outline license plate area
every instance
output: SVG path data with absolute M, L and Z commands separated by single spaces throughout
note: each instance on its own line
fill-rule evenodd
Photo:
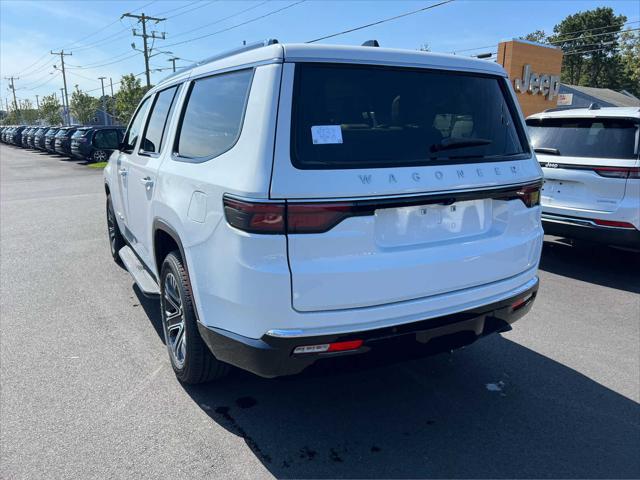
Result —
M 483 234 L 490 230 L 492 223 L 493 199 L 480 199 L 476 200 L 463 201 L 448 205 L 439 204 L 393 208 L 376 210 L 375 215 L 375 231 L 376 243 L 382 247 L 398 247 L 432 243 L 453 242 L 466 238 Z

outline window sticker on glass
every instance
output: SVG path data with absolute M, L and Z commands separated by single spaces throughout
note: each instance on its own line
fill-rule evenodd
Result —
M 341 129 L 341 125 L 321 125 L 317 126 L 311 126 L 312 140 L 314 144 L 342 144 L 343 142 Z

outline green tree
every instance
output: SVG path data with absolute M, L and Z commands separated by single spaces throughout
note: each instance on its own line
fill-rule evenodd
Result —
M 616 16 L 612 8 L 608 7 L 601 7 L 595 9 L 570 15 L 554 27 L 554 35 L 549 37 L 550 43 L 559 46 L 564 52 L 562 75 L 562 81 L 570 84 L 600 87 L 616 88 L 618 79 L 616 74 L 619 69 L 619 58 L 617 51 L 619 44 L 618 36 L 627 18 L 623 15 Z
M 73 116 L 82 124 L 88 124 L 96 116 L 96 112 L 100 105 L 99 100 L 83 92 L 76 86 L 76 90 L 74 91 L 70 100 L 70 110 Z
M 620 87 L 628 91 L 638 97 L 640 97 L 640 31 L 631 32 L 622 32 L 620 39 L 622 47 L 620 62 L 621 78 Z
M 140 79 L 137 79 L 133 74 L 123 75 L 120 84 L 120 88 L 115 97 L 116 116 L 119 121 L 126 125 L 135 111 L 140 101 L 149 88 L 142 86 Z
M 41 117 L 47 124 L 54 125 L 58 125 L 62 123 L 63 119 L 62 120 L 61 106 L 56 96 L 54 94 L 43 97 L 40 103 L 40 111 Z
M 32 102 L 28 98 L 22 102 L 21 107 L 21 117 L 22 123 L 30 124 L 35 124 L 39 117 L 39 113 L 33 106 Z
M 520 37 L 520 39 L 526 40 L 539 43 L 546 43 L 547 36 L 545 32 L 542 30 L 537 30 L 535 31 L 530 33 L 524 36 Z

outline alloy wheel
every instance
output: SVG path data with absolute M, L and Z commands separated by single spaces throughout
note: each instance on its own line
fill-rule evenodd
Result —
M 115 218 L 113 212 L 113 210 L 110 205 L 107 210 L 107 218 L 108 232 L 111 251 L 114 256 L 116 252 L 116 225 Z
M 94 152 L 93 159 L 94 157 L 95 162 L 103 162 L 107 160 L 107 156 L 106 152 L 101 150 L 98 150 Z
M 184 364 L 186 353 L 186 338 L 184 312 L 183 305 L 178 288 L 177 280 L 172 272 L 168 272 L 164 280 L 163 297 L 162 307 L 166 342 L 175 365 L 178 368 L 182 368 Z

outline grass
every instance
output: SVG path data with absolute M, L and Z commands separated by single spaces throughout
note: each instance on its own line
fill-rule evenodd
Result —
M 107 162 L 98 162 L 94 163 L 91 163 L 87 165 L 90 168 L 99 169 L 104 168 L 107 164 Z

